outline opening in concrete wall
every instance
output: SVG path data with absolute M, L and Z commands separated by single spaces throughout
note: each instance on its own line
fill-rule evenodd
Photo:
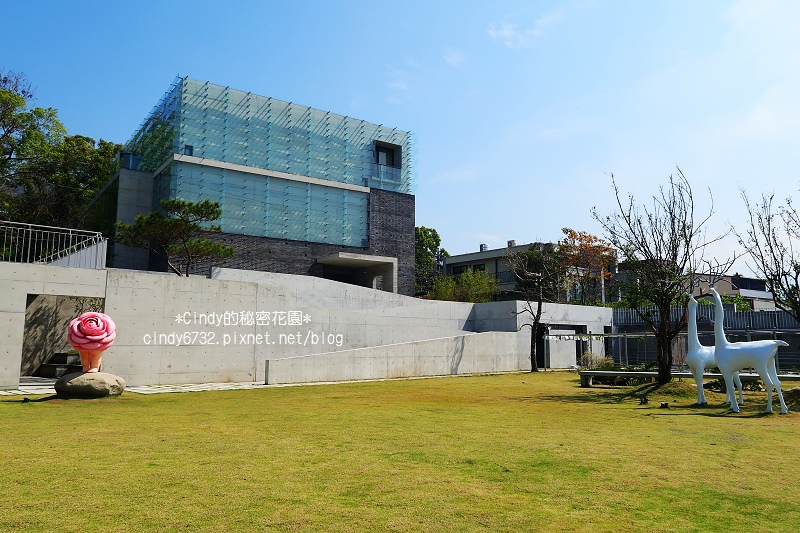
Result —
M 80 370 L 80 358 L 67 341 L 67 326 L 72 319 L 88 311 L 103 312 L 105 304 L 105 298 L 57 295 L 29 294 L 27 296 L 20 376 L 57 377 L 67 372 Z M 77 358 L 77 370 L 71 367 Z
M 397 293 L 397 258 L 340 252 L 317 258 L 317 262 L 322 268 L 322 277 L 333 280 L 390 292 Z

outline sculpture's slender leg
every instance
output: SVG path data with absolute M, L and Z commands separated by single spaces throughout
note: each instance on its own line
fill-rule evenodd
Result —
M 777 389 L 778 396 L 781 407 L 781 414 L 788 414 L 788 408 L 784 400 L 782 393 L 782 389 L 777 373 L 777 369 L 773 360 L 768 367 L 768 372 L 772 381 L 773 386 Z M 770 400 L 771 398 L 771 392 L 770 394 Z
M 739 399 L 739 405 L 744 405 L 742 389 L 743 389 L 741 380 L 738 372 L 733 372 L 733 379 L 736 385 L 738 391 Z M 733 395 L 735 399 L 735 391 Z
M 103 352 L 102 350 L 93 350 L 89 352 L 90 356 L 90 368 L 87 372 L 99 372 L 100 365 Z
M 82 372 L 88 372 L 91 366 L 90 360 L 90 356 L 88 351 L 81 350 L 78 351 L 80 358 L 82 366 Z
M 698 394 L 697 405 L 706 405 L 707 401 L 704 393 L 702 375 L 703 377 L 703 369 L 693 369 L 693 376 L 696 382 L 698 390 Z
M 773 384 L 772 379 L 769 374 L 765 365 L 760 365 L 756 369 L 756 371 L 763 382 L 767 392 L 767 402 L 766 413 L 773 413 L 772 404 L 772 396 Z
M 731 408 L 735 414 L 740 412 L 738 404 L 735 400 L 735 393 L 733 390 L 733 385 L 732 372 L 724 372 L 723 370 L 723 374 L 726 385 L 726 388 L 733 397 L 733 401 L 729 403 L 731 403 Z

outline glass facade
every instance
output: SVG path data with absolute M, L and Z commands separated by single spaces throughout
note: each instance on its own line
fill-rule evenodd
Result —
M 411 194 L 415 187 L 415 144 L 411 133 L 283 101 L 187 78 L 178 78 L 125 147 L 132 169 L 156 172 L 174 153 L 341 183 Z M 222 229 L 226 232 L 366 247 L 368 235 L 368 193 L 214 167 L 177 160 L 160 172 L 155 181 L 154 208 L 163 198 L 176 197 L 194 201 L 205 199 L 221 201 L 223 210 Z
M 369 193 L 264 176 L 184 162 L 174 162 L 156 177 L 154 194 L 155 208 L 162 198 L 178 197 L 193 201 L 209 200 L 219 201 L 223 207 L 223 217 L 218 223 L 224 232 L 269 237 L 347 245 L 360 247 L 368 245 Z

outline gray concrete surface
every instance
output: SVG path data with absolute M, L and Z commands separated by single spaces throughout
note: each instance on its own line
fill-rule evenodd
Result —
M 268 379 L 284 383 L 519 370 L 529 368 L 529 329 L 518 330 L 526 317 L 513 314 L 521 308 L 522 302 L 475 304 L 424 300 L 313 277 L 215 268 L 211 278 L 196 277 L 184 278 L 166 274 L 114 269 L 100 270 L 0 263 L 0 388 L 16 389 L 19 384 L 27 296 L 43 294 L 105 298 L 105 311 L 117 322 L 117 341 L 103 357 L 103 370 L 123 377 L 130 386 L 218 382 L 253 382 Z M 546 305 L 543 320 L 593 332 L 611 324 L 610 309 L 560 305 Z M 565 368 L 576 361 L 576 341 L 559 341 L 565 344 L 551 346 L 551 366 Z

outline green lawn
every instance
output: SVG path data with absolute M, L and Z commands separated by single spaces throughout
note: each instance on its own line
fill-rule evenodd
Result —
M 124 394 L 119 399 L 22 401 L 21 397 L 0 396 L 0 426 L 3 438 L 0 460 L 0 531 L 469 531 L 800 531 L 798 458 L 800 454 L 800 390 L 787 393 L 790 415 L 763 415 L 765 393 L 749 393 L 740 415 L 727 414 L 721 394 L 709 394 L 710 408 L 692 406 L 697 394 L 687 383 L 674 383 L 657 392 L 651 388 L 580 388 L 576 373 L 542 373 L 155 395 Z M 640 407 L 636 396 L 645 391 L 651 402 Z M 658 409 L 660 400 L 670 402 L 670 409 Z

